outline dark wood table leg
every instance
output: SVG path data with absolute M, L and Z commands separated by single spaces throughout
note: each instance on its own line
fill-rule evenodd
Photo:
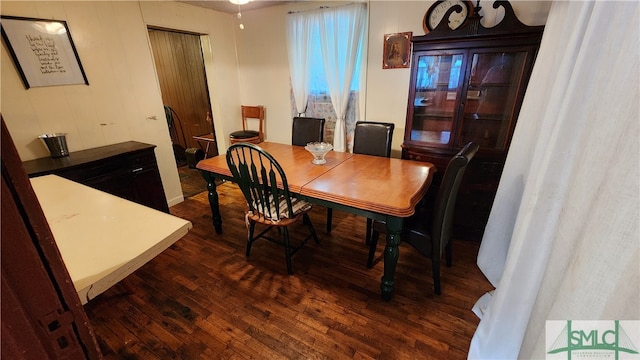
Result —
M 395 279 L 394 279 L 396 267 L 399 256 L 400 233 L 402 228 L 403 218 L 388 216 L 386 221 L 387 233 L 387 240 L 384 255 L 384 274 L 382 278 L 381 287 L 382 298 L 386 301 L 391 299 L 395 283 Z
M 222 231 L 222 219 L 220 214 L 219 205 L 219 200 L 216 188 L 215 178 L 212 173 L 205 171 L 201 171 L 202 174 L 207 183 L 208 197 L 212 214 L 212 222 L 215 229 L 216 233 L 220 234 Z

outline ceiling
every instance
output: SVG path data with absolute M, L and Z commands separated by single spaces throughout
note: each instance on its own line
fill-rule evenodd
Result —
M 205 0 L 195 1 L 177 0 L 191 5 L 192 5 L 227 13 L 238 13 L 238 6 L 231 3 L 227 0 Z M 285 1 L 263 0 L 252 0 L 247 4 L 239 6 L 242 11 L 259 9 L 274 6 L 291 2 L 295 1 Z

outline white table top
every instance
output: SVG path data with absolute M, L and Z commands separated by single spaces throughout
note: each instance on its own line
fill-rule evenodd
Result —
M 106 290 L 130 274 L 163 251 L 182 237 L 192 228 L 192 224 L 188 221 L 57 176 L 48 175 L 30 179 L 68 271 L 83 304 Z

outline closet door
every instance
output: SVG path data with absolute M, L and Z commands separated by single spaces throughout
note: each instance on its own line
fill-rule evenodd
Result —
M 188 148 L 199 148 L 200 146 L 193 136 L 200 136 L 214 133 L 211 115 L 211 108 L 200 35 L 162 29 L 156 29 L 150 28 L 148 31 L 154 58 L 155 65 L 164 105 L 169 106 L 173 110 L 172 115 L 173 122 L 170 127 L 173 144 L 182 147 L 182 151 Z M 217 156 L 217 146 L 211 146 L 209 156 Z

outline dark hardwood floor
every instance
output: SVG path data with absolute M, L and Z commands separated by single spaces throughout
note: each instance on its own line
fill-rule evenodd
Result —
M 177 168 L 180 180 L 183 195 L 185 199 L 198 194 L 206 190 L 206 182 L 198 169 L 188 167 L 186 164 Z
M 492 288 L 474 264 L 479 244 L 454 241 L 454 267 L 442 269 L 442 295 L 433 294 L 430 262 L 403 244 L 396 274 L 396 291 L 389 303 L 382 300 L 379 289 L 383 266 L 380 262 L 372 269 L 366 269 L 367 247 L 363 243 L 365 219 L 334 210 L 334 229 L 330 235 L 325 232 L 326 210 L 315 206 L 310 216 L 320 238 L 320 245 L 310 242 L 293 257 L 293 275 L 287 275 L 283 249 L 267 241 L 255 242 L 250 258 L 245 258 L 244 200 L 235 184 L 225 183 L 218 187 L 223 218 L 223 234 L 217 235 L 212 228 L 206 192 L 198 194 L 171 208 L 171 213 L 191 221 L 194 227 L 186 236 L 133 274 L 84 306 L 106 359 L 445 359 L 466 359 L 469 343 L 479 320 L 470 309 L 481 295 Z M 291 231 L 292 239 L 299 239 L 307 229 L 300 222 Z

